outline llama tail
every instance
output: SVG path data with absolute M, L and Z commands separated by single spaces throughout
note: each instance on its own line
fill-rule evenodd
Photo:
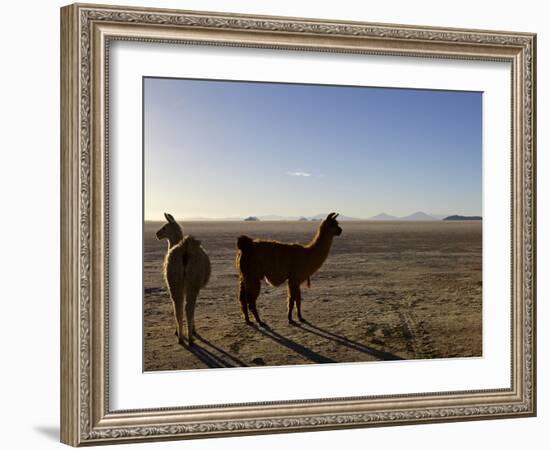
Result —
M 237 238 L 237 248 L 242 251 L 247 251 L 251 249 L 253 244 L 253 240 L 249 237 L 245 235 L 243 235 Z

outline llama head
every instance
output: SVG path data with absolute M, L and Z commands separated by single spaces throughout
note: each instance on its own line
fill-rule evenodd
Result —
M 339 225 L 338 221 L 336 219 L 339 214 L 333 212 L 328 215 L 323 221 L 320 226 L 321 233 L 327 234 L 331 236 L 340 236 L 342 233 L 342 229 Z
M 155 233 L 158 240 L 166 239 L 169 241 L 169 245 L 172 246 L 181 241 L 183 237 L 183 233 L 181 228 L 172 215 L 167 213 L 164 213 L 167 223 Z

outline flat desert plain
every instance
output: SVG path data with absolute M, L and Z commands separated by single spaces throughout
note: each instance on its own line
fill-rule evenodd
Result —
M 303 286 L 302 312 L 307 322 L 289 326 L 287 321 L 286 285 L 275 288 L 264 283 L 257 303 L 260 314 L 269 327 L 246 326 L 240 311 L 237 295 L 238 276 L 235 268 L 236 238 L 240 235 L 291 242 L 308 243 L 320 222 L 182 222 L 183 232 L 200 238 L 212 262 L 212 274 L 209 284 L 199 293 L 194 320 L 199 337 L 191 348 L 177 344 L 172 305 L 163 280 L 162 269 L 167 243 L 156 239 L 155 233 L 164 222 L 144 222 L 144 296 L 143 301 L 144 371 L 377 361 L 396 359 L 422 359 L 482 356 L 482 234 L 480 221 L 389 222 L 342 221 L 343 235 L 335 238 L 330 255 L 321 268 L 312 278 L 310 288 Z

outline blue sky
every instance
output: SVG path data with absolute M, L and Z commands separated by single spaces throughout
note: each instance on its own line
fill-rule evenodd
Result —
M 258 215 L 304 216 L 333 210 L 348 216 L 366 218 L 382 212 L 402 216 L 419 210 L 437 214 L 481 215 L 482 187 L 482 94 L 477 92 L 437 91 L 405 89 L 148 78 L 144 78 L 144 127 L 145 219 L 160 220 L 165 210 L 179 218 L 194 217 L 219 218 Z

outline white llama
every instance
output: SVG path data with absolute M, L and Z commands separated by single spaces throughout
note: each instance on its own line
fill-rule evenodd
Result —
M 196 239 L 192 236 L 183 237 L 183 233 L 181 227 L 170 214 L 164 213 L 167 222 L 156 234 L 158 240 L 168 239 L 168 248 L 165 258 L 163 271 L 166 284 L 172 300 L 176 322 L 176 333 L 180 344 L 184 344 L 183 335 L 183 311 L 185 307 L 187 326 L 187 334 L 189 345 L 193 345 L 193 336 L 195 332 L 194 321 L 194 312 L 199 291 L 207 284 L 210 277 L 211 269 L 209 257 L 201 246 L 201 241 Z

